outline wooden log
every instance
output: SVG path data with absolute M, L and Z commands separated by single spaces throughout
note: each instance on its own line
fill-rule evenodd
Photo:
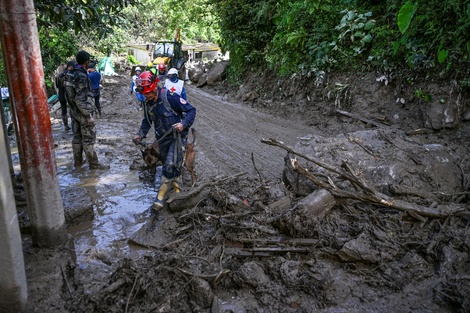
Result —
M 230 179 L 233 179 L 246 174 L 247 173 L 241 172 L 232 176 L 224 177 L 220 179 L 213 181 L 207 182 L 193 189 L 188 192 L 184 192 L 172 194 L 166 201 L 166 205 L 167 204 L 170 211 L 175 212 L 180 212 L 186 209 L 194 208 L 200 201 L 209 196 L 210 190 L 207 190 L 207 188 L 218 184 Z
M 236 212 L 239 212 L 244 211 L 250 209 L 250 205 L 249 204 L 246 200 L 239 197 L 231 194 L 220 188 L 215 188 L 211 191 L 210 196 L 214 199 L 221 205 L 229 208 Z
M 261 243 L 265 245 L 274 244 L 285 244 L 297 246 L 298 245 L 316 245 L 319 241 L 318 239 L 304 238 L 290 238 L 280 237 L 277 237 L 273 238 L 241 238 L 236 240 L 242 243 L 255 244 Z
M 334 197 L 325 189 L 317 189 L 312 193 L 298 202 L 292 211 L 296 212 L 294 214 L 300 215 L 307 220 L 313 219 L 317 221 L 321 220 L 336 204 Z

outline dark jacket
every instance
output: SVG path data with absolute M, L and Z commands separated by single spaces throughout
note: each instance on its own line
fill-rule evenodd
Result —
M 69 105 L 72 111 L 74 116 L 82 115 L 86 117 L 90 117 L 95 110 L 94 98 L 91 92 L 91 83 L 88 77 L 88 73 L 81 65 L 77 65 L 73 70 L 67 72 L 65 76 L 65 84 L 66 98 Z
M 147 134 L 152 126 L 154 127 L 156 138 L 160 141 L 165 134 L 171 129 L 173 124 L 182 122 L 184 129 L 181 133 L 181 137 L 186 138 L 189 129 L 195 121 L 196 113 L 196 109 L 188 102 L 175 93 L 171 93 L 167 90 L 158 88 L 159 96 L 158 100 L 155 102 L 146 101 L 145 104 L 144 117 L 139 130 L 138 135 L 144 138 Z M 165 93 L 172 110 L 168 110 L 165 106 L 163 100 Z M 163 144 L 174 137 L 170 135 L 167 135 L 160 144 Z

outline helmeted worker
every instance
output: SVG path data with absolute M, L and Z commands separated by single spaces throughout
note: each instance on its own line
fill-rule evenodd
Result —
M 185 91 L 184 85 L 184 81 L 178 79 L 178 73 L 177 69 L 173 68 L 172 68 L 168 71 L 167 75 L 167 79 L 165 81 L 165 86 L 164 84 L 165 89 L 169 90 L 170 92 L 179 94 L 183 99 L 187 100 L 186 89 Z
M 165 64 L 164 63 L 160 63 L 159 65 L 158 63 L 158 73 L 157 75 L 159 80 L 158 87 L 163 88 L 164 86 L 167 74 L 167 69 Z
M 84 50 L 77 52 L 76 59 L 77 65 L 70 71 L 67 72 L 65 78 L 65 89 L 67 102 L 71 110 L 74 121 L 73 137 L 72 144 L 74 162 L 74 166 L 78 167 L 83 164 L 83 151 L 91 169 L 108 169 L 110 166 L 103 165 L 98 162 L 98 158 L 94 148 L 96 137 L 96 130 L 95 121 L 92 115 L 95 110 L 94 98 L 92 94 L 91 82 L 88 77 L 87 68 L 90 62 L 90 54 Z
M 159 143 L 160 153 L 165 161 L 163 166 L 161 183 L 158 192 L 158 194 L 152 206 L 156 210 L 163 207 L 166 193 L 171 184 L 175 192 L 180 192 L 181 188 L 181 171 L 183 158 L 182 143 L 186 140 L 189 129 L 194 122 L 196 115 L 196 109 L 189 103 L 177 94 L 158 87 L 158 77 L 147 71 L 142 73 L 137 81 L 139 87 L 136 89 L 145 96 L 144 114 L 139 131 L 134 135 L 133 140 L 135 142 L 142 140 L 153 126 L 155 132 L 155 136 Z
M 146 71 L 150 71 L 152 74 L 157 75 L 158 70 L 157 69 L 154 65 L 154 63 L 150 61 L 149 61 L 147 65 Z
M 140 67 L 136 67 L 135 70 L 135 74 L 132 78 L 132 80 L 130 89 L 130 93 L 131 95 L 134 91 L 140 107 L 141 109 L 143 106 L 143 102 L 145 101 L 145 97 L 140 93 L 135 90 L 137 87 L 136 81 L 142 72 L 141 68 Z

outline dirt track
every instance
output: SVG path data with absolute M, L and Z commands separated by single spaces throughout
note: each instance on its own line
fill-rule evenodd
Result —
M 252 160 L 252 154 L 256 167 L 264 178 L 270 180 L 280 180 L 284 163 L 285 151 L 271 147 L 261 143 L 260 139 L 275 138 L 284 142 L 289 145 L 293 145 L 302 137 L 312 132 L 312 128 L 306 125 L 301 121 L 292 121 L 261 112 L 246 105 L 223 101 L 219 97 L 208 94 L 202 90 L 188 85 L 188 100 L 199 110 L 194 127 L 199 131 L 198 170 L 203 180 L 220 174 L 225 175 L 232 175 L 238 172 L 245 172 L 257 176 Z

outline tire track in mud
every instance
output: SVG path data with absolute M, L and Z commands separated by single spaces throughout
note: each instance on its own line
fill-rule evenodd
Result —
M 266 145 L 261 143 L 261 139 L 275 138 L 291 146 L 295 145 L 299 140 L 299 138 L 315 131 L 312 127 L 300 121 L 292 121 L 258 111 L 244 104 L 222 101 L 220 97 L 212 95 L 192 85 L 186 84 L 188 101 L 197 108 L 197 115 L 194 127 L 198 132 L 197 162 L 196 169 L 200 179 L 209 179 L 218 175 L 232 175 L 239 172 L 246 172 L 251 175 L 257 175 L 250 156 L 253 154 L 255 165 L 265 179 L 272 180 L 280 180 L 284 163 L 283 159 L 286 154 L 284 150 Z

